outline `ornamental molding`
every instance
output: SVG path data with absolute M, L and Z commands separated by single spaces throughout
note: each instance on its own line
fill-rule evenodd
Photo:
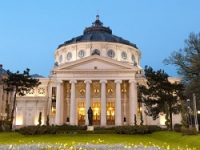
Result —
M 135 76 L 136 72 L 137 71 L 131 70 L 129 71 L 125 70 L 121 70 L 117 71 L 115 70 L 111 71 L 111 70 L 91 71 L 87 70 L 89 71 L 81 70 L 70 70 L 64 71 L 65 70 L 58 72 L 61 74 L 69 73 L 67 74 L 81 75 L 81 76 L 89 74 L 89 75 L 94 76 L 92 75 L 98 76 L 107 75 L 105 76 L 110 75 L 108 76 L 112 75 L 116 75 L 114 76 L 121 74 L 134 74 Z
M 92 48 L 92 44 L 86 44 L 86 50 L 88 48 Z
M 56 71 L 72 69 L 79 66 L 83 66 L 83 65 L 91 63 L 95 61 L 106 64 L 112 66 L 116 67 L 120 69 L 133 69 L 138 71 L 139 69 L 140 71 L 140 68 L 132 66 L 131 64 L 127 64 L 127 63 L 120 62 L 116 60 L 109 58 L 97 55 L 93 55 L 93 56 L 83 58 L 76 61 L 71 62 L 60 65 L 52 70 L 56 72 Z
M 94 61 L 96 61 L 109 65 L 116 67 L 118 67 L 122 69 L 126 69 L 126 67 L 116 64 L 111 63 L 106 61 L 95 58 L 95 59 L 88 60 L 80 64 L 75 64 L 72 66 L 65 68 L 67 69 L 71 69 L 75 67 L 81 66 L 86 64 L 91 63 Z

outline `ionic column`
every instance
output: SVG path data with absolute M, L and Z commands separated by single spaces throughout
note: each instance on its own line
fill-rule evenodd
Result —
M 107 80 L 100 80 L 101 86 L 101 126 L 105 126 L 106 124 L 106 86 Z
M 137 118 L 138 115 L 137 114 L 138 105 L 137 94 L 137 85 L 135 80 L 129 80 L 129 119 L 130 117 L 129 121 L 130 120 L 129 124 L 132 125 L 134 125 L 134 116 L 135 114 Z
M 71 92 L 70 107 L 70 119 L 69 117 L 70 121 L 70 125 L 76 125 L 76 94 L 75 83 L 77 83 L 77 81 L 75 80 L 70 80 L 71 88 Z
M 89 125 L 88 121 L 88 117 L 87 112 L 90 106 L 91 106 L 91 104 L 90 97 L 91 99 L 90 94 L 91 96 L 90 92 L 91 94 L 90 89 L 90 84 L 93 82 L 90 80 L 85 80 L 84 82 L 86 85 L 86 106 L 85 119 L 85 125 Z
M 115 110 L 115 125 L 120 125 L 118 126 L 122 125 L 122 121 L 121 110 L 121 88 L 120 84 L 122 83 L 122 80 L 115 80 L 116 86 L 116 95 Z
M 61 115 L 62 107 L 62 92 L 60 91 L 62 91 L 61 87 L 62 81 L 58 81 L 60 82 L 57 82 L 57 86 L 56 97 L 56 112 L 55 121 L 56 125 L 61 125 L 61 119 L 62 113 Z

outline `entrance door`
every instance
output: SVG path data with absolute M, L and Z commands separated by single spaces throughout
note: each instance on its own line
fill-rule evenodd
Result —
M 100 125 L 100 112 L 101 114 L 100 110 L 101 110 L 100 102 L 94 102 L 92 103 L 93 117 L 93 125 Z
M 106 107 L 107 111 L 107 125 L 115 125 L 115 106 L 114 102 L 108 102 Z
M 78 125 L 85 125 L 85 111 L 86 113 L 85 107 L 85 103 L 83 102 L 79 102 L 78 105 Z

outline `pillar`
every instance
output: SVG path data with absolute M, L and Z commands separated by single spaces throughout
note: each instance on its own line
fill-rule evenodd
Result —
M 91 100 L 90 94 L 91 96 L 90 92 L 91 94 L 90 85 L 92 82 L 91 80 L 85 80 L 84 82 L 86 85 L 86 94 L 85 92 L 86 96 L 86 103 L 85 107 L 86 105 L 85 119 L 85 125 L 89 125 L 88 120 L 88 116 L 87 112 L 89 108 L 90 106 L 91 108 L 91 102 L 90 98 Z
M 137 85 L 135 80 L 129 80 L 129 123 L 130 125 L 134 125 L 134 115 L 136 115 L 136 119 L 138 115 L 137 114 L 138 107 L 137 92 Z
M 116 86 L 116 95 L 115 110 L 115 125 L 119 125 L 118 126 L 122 125 L 122 121 L 121 110 L 121 85 L 120 85 L 122 82 L 122 80 L 115 80 Z
M 77 81 L 75 80 L 70 80 L 71 88 L 71 92 L 70 107 L 70 119 L 69 117 L 70 121 L 70 125 L 76 125 L 76 94 L 75 83 L 77 83 Z
M 100 80 L 101 86 L 101 124 L 99 125 L 104 126 L 106 125 L 106 86 L 107 80 Z
M 56 95 L 56 109 L 55 124 L 57 125 L 61 125 L 62 123 L 62 109 L 63 111 L 62 106 L 63 108 L 62 101 L 63 101 L 62 94 L 62 81 L 58 81 L 57 83 L 57 87 L 56 90 L 57 88 Z

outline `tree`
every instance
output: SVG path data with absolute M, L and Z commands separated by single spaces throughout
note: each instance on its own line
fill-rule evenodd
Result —
M 46 125 L 49 126 L 49 115 L 47 115 L 46 121 Z
M 141 111 L 140 118 L 140 126 L 144 126 L 143 125 L 144 120 L 143 122 L 143 116 Z
M 183 81 L 186 87 L 186 92 L 188 95 L 192 95 L 194 92 L 199 99 L 200 97 L 200 33 L 196 34 L 192 33 L 190 33 L 189 38 L 184 41 L 185 45 L 183 49 L 179 49 L 179 51 L 174 51 L 169 58 L 165 59 L 164 62 L 165 65 L 169 65 L 169 64 L 173 65 L 177 67 L 177 72 L 183 79 Z
M 41 126 L 42 122 L 42 112 L 39 112 L 38 125 Z
M 136 114 L 134 114 L 134 125 L 137 126 L 137 121 Z
M 10 120 L 11 120 L 10 126 L 10 130 L 12 130 L 12 126 L 14 117 L 14 113 L 16 106 L 16 95 L 22 96 L 26 95 L 26 92 L 30 91 L 32 88 L 37 87 L 40 83 L 38 79 L 36 79 L 32 78 L 29 74 L 30 69 L 27 68 L 23 73 L 20 73 L 18 70 L 16 73 L 12 73 L 12 72 L 8 70 L 7 73 L 8 77 L 4 79 L 3 80 L 3 81 L 7 88 L 12 89 L 12 90 L 14 93 L 13 103 L 12 108 Z
M 186 112 L 185 105 L 183 104 L 185 104 L 183 100 L 181 102 L 181 114 L 182 120 L 181 121 L 182 125 L 186 128 L 188 127 L 187 121 Z
M 164 106 L 165 110 L 165 121 L 166 119 L 165 124 L 168 130 L 170 130 L 171 129 L 170 125 L 169 112 L 167 103 L 166 102 Z
M 140 101 L 142 101 L 146 107 L 145 115 L 151 116 L 154 120 L 158 118 L 159 117 L 159 113 L 164 113 L 166 112 L 165 105 L 166 104 L 168 108 L 169 112 L 170 124 L 170 128 L 172 131 L 172 114 L 175 113 L 175 114 L 179 113 L 180 109 L 180 104 L 179 99 L 181 99 L 183 95 L 183 91 L 184 89 L 183 84 L 179 83 L 171 83 L 168 79 L 169 75 L 162 70 L 154 71 L 151 67 L 145 66 L 145 70 L 144 68 L 146 80 L 146 85 L 138 85 L 139 90 L 142 96 L 138 97 Z

